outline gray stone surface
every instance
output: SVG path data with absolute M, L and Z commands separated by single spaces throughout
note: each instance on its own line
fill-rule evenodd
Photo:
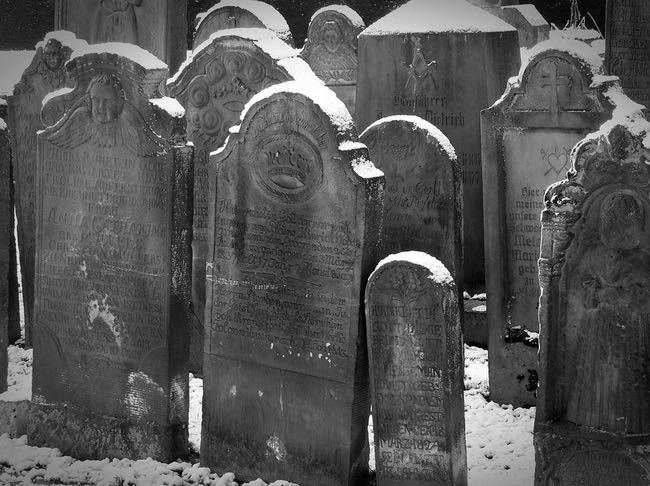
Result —
M 11 256 L 13 235 L 13 204 L 11 198 L 11 154 L 9 146 L 9 139 L 5 122 L 0 118 L 0 230 L 5 235 L 0 241 L 0 393 L 7 390 L 7 373 L 8 359 L 7 352 L 11 302 L 9 298 L 10 290 Z

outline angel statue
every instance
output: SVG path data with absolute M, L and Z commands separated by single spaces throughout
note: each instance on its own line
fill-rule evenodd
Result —
M 134 8 L 141 5 L 142 0 L 99 0 L 99 4 L 96 11 L 90 38 L 90 43 L 115 42 L 122 42 L 136 44 L 138 43 L 137 20 Z
M 65 86 L 67 79 L 67 74 L 64 68 L 64 64 L 70 57 L 72 50 L 68 47 L 64 47 L 59 40 L 52 38 L 47 41 L 44 47 L 39 47 L 34 57 L 32 62 L 25 71 L 20 81 L 14 88 L 14 95 L 35 92 L 41 96 Z

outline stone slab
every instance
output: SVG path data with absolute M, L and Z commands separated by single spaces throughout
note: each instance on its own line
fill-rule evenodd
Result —
M 7 375 L 8 357 L 7 353 L 9 322 L 11 303 L 9 299 L 10 290 L 11 258 L 13 227 L 13 211 L 11 171 L 11 156 L 7 126 L 4 121 L 0 118 L 0 230 L 5 235 L 0 242 L 0 392 L 7 391 Z

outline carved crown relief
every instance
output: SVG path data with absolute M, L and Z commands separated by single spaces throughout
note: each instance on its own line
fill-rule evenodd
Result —
M 50 92 L 66 86 L 70 82 L 65 67 L 65 63 L 70 57 L 73 50 L 69 47 L 65 46 L 57 39 L 52 38 L 47 41 L 44 47 L 39 47 L 31 63 L 25 71 L 20 81 L 14 88 L 14 95 L 33 93 L 43 96 Z

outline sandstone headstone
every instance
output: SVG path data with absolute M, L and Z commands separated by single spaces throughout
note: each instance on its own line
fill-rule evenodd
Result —
M 238 28 L 266 28 L 275 32 L 281 40 L 292 46 L 294 44 L 290 29 L 284 17 L 272 6 L 264 2 L 256 0 L 222 0 L 206 11 L 198 15 L 196 19 L 196 23 L 193 48 L 196 49 L 214 33 L 220 30 Z
M 535 425 L 536 486 L 558 485 L 647 485 L 650 480 L 650 172 L 650 126 L 639 109 L 630 110 L 630 101 L 619 89 L 612 88 L 608 94 L 616 101 L 615 119 L 579 143 L 572 152 L 572 170 L 566 179 L 550 187 L 545 197 L 546 207 L 542 213 L 542 239 L 540 261 L 540 386 Z
M 525 331 L 538 332 L 537 308 L 539 300 L 538 260 L 541 231 L 538 214 L 544 206 L 544 194 L 547 187 L 563 178 L 570 167 L 570 152 L 575 144 L 611 117 L 611 105 L 604 95 L 610 84 L 599 82 L 596 76 L 603 74 L 602 62 L 596 52 L 587 45 L 578 41 L 563 40 L 546 42 L 538 45 L 518 78 L 512 82 L 499 102 L 482 112 L 484 205 L 487 285 L 488 324 L 490 331 L 490 397 L 493 401 L 521 406 L 534 404 L 537 385 L 537 342 L 517 339 L 516 335 L 525 336 Z
M 519 66 L 519 46 L 515 29 L 496 17 L 462 0 L 412 0 L 365 29 L 359 36 L 359 74 L 356 111 L 358 127 L 365 128 L 376 120 L 393 114 L 412 114 L 424 118 L 443 132 L 457 149 L 457 156 L 463 172 L 464 200 L 464 272 L 465 288 L 472 292 L 472 287 L 480 287 L 484 282 L 484 267 L 480 131 L 480 110 L 491 105 L 501 94 L 508 79 L 517 73 Z
M 230 128 L 238 122 L 243 108 L 253 95 L 269 86 L 296 78 L 315 77 L 305 62 L 297 57 L 298 52 L 282 41 L 269 29 L 231 29 L 218 32 L 210 37 L 211 42 L 204 42 L 182 66 L 174 77 L 168 81 L 168 92 L 186 108 L 187 139 L 195 145 L 194 187 L 193 251 L 192 290 L 194 311 L 197 319 L 192 327 L 191 342 L 192 371 L 197 372 L 202 368 L 203 336 L 203 326 L 205 307 L 205 264 L 208 251 L 208 172 L 209 154 L 221 146 L 227 138 Z
M 346 105 L 351 114 L 355 116 L 356 93 L 358 65 L 357 51 L 358 45 L 357 37 L 365 27 L 363 20 L 355 11 L 344 5 L 330 5 L 315 12 L 309 24 L 308 37 L 302 50 L 301 55 L 313 69 L 317 76 L 323 80 L 337 95 Z
M 607 0 L 606 36 L 606 48 L 605 59 L 608 72 L 619 77 L 624 90 L 629 97 L 649 108 L 650 106 L 650 3 L 646 0 Z
M 55 29 L 72 31 L 79 37 L 91 43 L 122 42 L 134 44 L 147 50 L 168 64 L 171 73 L 175 72 L 187 55 L 187 2 L 175 0 L 56 0 L 55 9 Z
M 362 133 L 360 140 L 368 146 L 371 158 L 376 167 L 384 172 L 386 179 L 384 225 L 382 234 L 381 257 L 405 251 L 419 251 L 434 255 L 448 268 L 454 278 L 462 278 L 462 197 L 461 174 L 454 148 L 444 134 L 430 123 L 417 116 L 399 115 L 381 119 L 374 123 Z
M 44 39 L 36 45 L 36 54 L 13 91 L 13 95 L 8 98 L 8 124 L 11 134 L 13 169 L 16 193 L 16 209 L 25 320 L 25 345 L 31 346 L 34 298 L 35 230 L 35 212 L 36 194 L 35 190 L 36 154 L 36 132 L 43 128 L 40 115 L 43 100 L 48 93 L 73 85 L 64 66 L 74 49 L 81 48 L 87 44 L 68 32 L 60 31 L 47 34 Z
M 184 112 L 176 101 L 156 94 L 167 73 L 166 65 L 141 48 L 127 44 L 99 44 L 74 53 L 66 67 L 75 84 L 73 92 L 76 102 L 58 123 L 38 133 L 37 184 L 37 216 L 33 398 L 35 406 L 28 420 L 28 437 L 31 444 L 51 446 L 79 458 L 130 457 L 170 460 L 186 453 L 188 398 L 188 321 L 191 310 L 190 267 L 192 149 L 184 144 Z
M 0 117 L 0 228 L 3 232 L 3 237 L 0 241 L 0 393 L 7 391 L 7 372 L 8 360 L 7 353 L 10 318 L 10 277 L 11 266 L 10 257 L 12 249 L 10 242 L 14 239 L 6 235 L 13 235 L 13 205 L 11 199 L 11 155 L 9 147 L 9 139 L 5 122 Z
M 384 177 L 369 161 L 366 147 L 357 142 L 353 120 L 342 102 L 323 85 L 288 82 L 264 90 L 252 99 L 241 126 L 231 134 L 225 147 L 210 160 L 210 249 L 207 266 L 206 339 L 204 366 L 204 404 L 201 458 L 205 465 L 239 472 L 244 479 L 289 477 L 296 483 L 318 486 L 337 484 L 359 484 L 368 466 L 367 431 L 369 407 L 367 356 L 362 306 L 363 291 L 378 244 Z
M 467 485 L 467 462 L 465 445 L 463 340 L 457 289 L 450 273 L 440 261 L 423 252 L 405 252 L 389 256 L 380 262 L 370 278 L 366 290 L 366 315 L 372 395 L 377 484 L 389 486 L 406 484 L 416 486 L 439 484 Z

